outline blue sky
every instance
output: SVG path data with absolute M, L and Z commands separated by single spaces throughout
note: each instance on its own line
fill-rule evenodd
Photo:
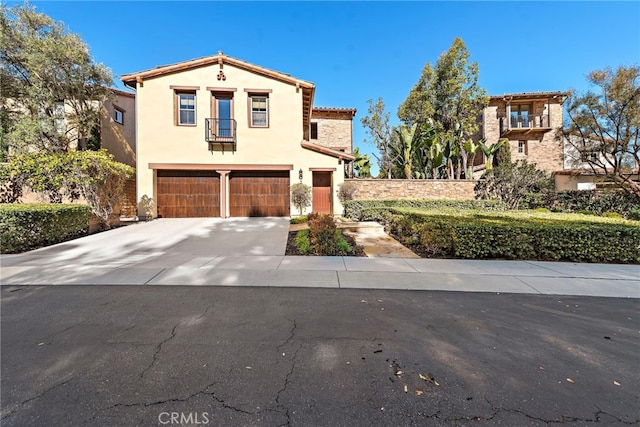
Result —
M 374 148 L 362 142 L 366 136 L 358 120 L 365 115 L 367 99 L 383 98 L 395 124 L 397 108 L 417 80 L 425 62 L 435 63 L 440 53 L 448 49 L 455 37 L 461 37 L 480 69 L 480 84 L 491 94 L 515 92 L 587 89 L 585 74 L 595 69 L 640 63 L 640 2 L 530 2 L 526 1 L 510 2 L 226 2 L 73 2 L 33 1 L 37 9 L 66 24 L 69 30 L 80 35 L 89 46 L 94 59 L 111 68 L 120 87 L 119 75 L 213 54 L 220 50 L 231 56 L 293 75 L 316 84 L 315 106 L 357 107 L 358 113 L 354 121 L 354 145 L 369 153 Z

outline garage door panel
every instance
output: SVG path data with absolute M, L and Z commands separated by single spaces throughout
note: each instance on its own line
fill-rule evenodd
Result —
M 213 171 L 191 171 L 169 170 L 158 170 L 156 183 L 158 212 L 159 216 L 168 218 L 195 217 L 218 217 L 220 212 L 220 183 L 219 174 Z
M 289 180 L 289 171 L 244 171 L 242 172 L 234 172 L 230 177 L 229 191 L 230 197 L 230 216 L 289 216 L 290 212 Z

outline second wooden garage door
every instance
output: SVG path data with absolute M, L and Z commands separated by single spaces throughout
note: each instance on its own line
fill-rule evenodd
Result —
M 166 218 L 207 217 L 220 217 L 220 185 L 219 174 L 213 171 L 191 171 L 169 170 L 157 170 L 157 196 L 158 216 Z
M 289 171 L 240 171 L 231 173 L 229 183 L 229 212 L 232 217 L 290 216 Z

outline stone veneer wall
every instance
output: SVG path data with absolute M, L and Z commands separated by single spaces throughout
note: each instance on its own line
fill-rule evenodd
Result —
M 352 153 L 352 121 L 343 119 L 321 118 L 316 118 L 312 116 L 311 122 L 317 123 L 318 129 L 318 139 L 312 139 L 309 141 L 335 150 L 343 150 L 348 153 Z
M 354 199 L 359 200 L 363 200 L 378 199 L 382 200 L 399 199 L 439 199 L 462 200 L 471 200 L 475 198 L 474 193 L 475 180 L 434 180 L 378 179 L 345 179 L 345 182 L 353 183 L 356 187 Z

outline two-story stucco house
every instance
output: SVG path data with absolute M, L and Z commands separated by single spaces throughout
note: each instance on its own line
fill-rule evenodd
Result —
M 351 137 L 337 145 L 315 143 L 326 110 L 313 112 L 315 87 L 313 83 L 227 56 L 221 52 L 216 55 L 121 76 L 124 84 L 136 91 L 137 199 L 151 201 L 151 207 L 139 205 L 139 216 L 149 209 L 152 216 L 171 217 L 211 217 L 288 216 L 292 211 L 290 200 L 290 184 L 301 182 L 313 187 L 313 212 L 341 213 L 342 207 L 337 197 L 337 188 L 344 181 L 346 165 L 353 161 Z M 354 110 L 349 115 L 349 133 Z
M 538 168 L 550 172 L 563 171 L 564 163 L 564 149 L 562 140 L 558 138 L 558 133 L 563 127 L 563 110 L 562 103 L 569 93 L 561 92 L 533 92 L 490 96 L 489 104 L 484 111 L 482 126 L 482 135 L 487 139 L 488 143 L 494 143 L 503 138 L 508 138 L 513 161 L 525 159 L 530 163 L 536 163 Z

